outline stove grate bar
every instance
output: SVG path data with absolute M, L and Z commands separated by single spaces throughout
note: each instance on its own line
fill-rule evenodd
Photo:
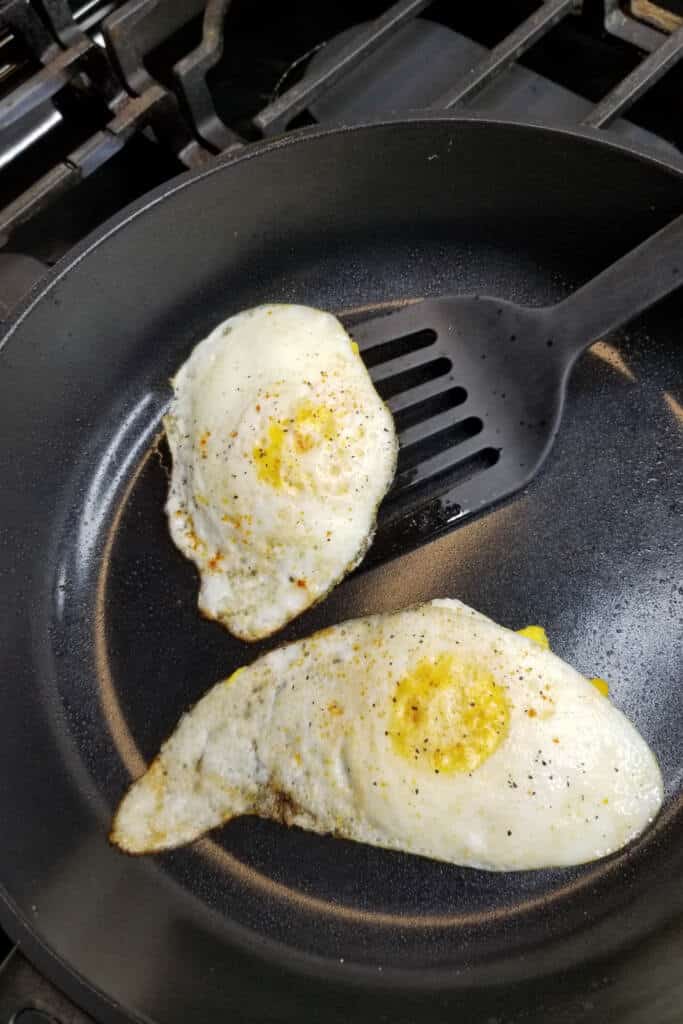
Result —
M 7 0 L 0 7 L 0 29 L 6 29 L 18 37 L 38 62 L 44 64 L 53 58 L 59 50 L 55 41 L 35 9 L 28 0 Z
M 440 96 L 433 105 L 434 109 L 449 109 L 469 99 L 519 58 L 577 6 L 577 0 L 546 0 L 546 2 L 497 45 L 490 52 L 482 61 L 473 68 L 451 89 Z
M 308 75 L 260 111 L 253 119 L 253 124 L 262 135 L 269 136 L 283 131 L 296 115 L 303 111 L 346 73 L 360 63 L 363 59 L 384 42 L 406 22 L 413 18 L 429 5 L 430 0 L 399 0 L 382 15 L 372 22 L 341 51 L 334 62 Z
M 155 81 L 145 66 L 145 58 L 163 41 L 168 38 L 202 12 L 205 0 L 130 0 L 107 17 L 102 24 L 102 32 L 110 55 L 131 95 L 140 95 Z
M 669 36 L 601 101 L 597 104 L 583 121 L 584 125 L 596 128 L 606 127 L 616 118 L 625 112 L 652 86 L 683 58 L 683 25 Z
M 229 128 L 218 115 L 206 79 L 207 74 L 221 59 L 224 47 L 224 21 L 232 0 L 208 0 L 204 13 L 201 43 L 174 66 L 174 73 L 178 88 L 187 113 L 199 138 L 217 153 L 239 147 L 244 143 L 239 135 Z
M 43 68 L 15 89 L 0 101 L 0 132 L 15 123 L 50 99 L 68 84 L 81 70 L 81 60 L 93 44 L 86 40 L 77 43 L 68 50 L 61 52 Z
M 187 167 L 197 167 L 209 158 L 210 152 L 197 141 L 180 110 L 177 98 L 149 75 L 142 63 L 143 56 L 166 32 L 191 17 L 192 6 L 178 0 L 170 7 L 153 0 L 133 0 L 110 16 L 103 25 L 109 43 L 106 53 L 80 29 L 61 0 L 44 0 L 48 18 L 56 39 L 63 47 L 69 39 L 71 44 L 62 50 L 54 39 L 48 47 L 43 34 L 33 32 L 33 8 L 27 23 L 25 5 L 16 0 L 0 10 L 0 25 L 24 34 L 30 30 L 46 66 L 0 103 L 0 130 L 12 123 L 54 95 L 83 70 L 107 101 L 114 118 L 0 211 L 0 244 L 4 244 L 14 230 L 94 172 L 119 151 L 136 132 L 149 128 L 170 148 Z M 126 72 L 129 79 L 140 88 L 140 94 L 131 96 L 122 86 L 109 60 L 108 55 Z
M 63 161 L 40 178 L 28 189 L 0 212 L 0 240 L 5 241 L 17 227 L 51 204 L 56 198 L 88 177 L 112 157 L 117 154 L 136 132 L 150 125 L 161 136 L 166 130 L 172 135 L 176 126 L 175 97 L 171 97 L 161 86 L 153 85 L 140 97 L 131 98 L 105 129 L 98 131 Z M 197 166 L 208 158 L 206 152 L 191 140 L 178 154 L 188 166 Z

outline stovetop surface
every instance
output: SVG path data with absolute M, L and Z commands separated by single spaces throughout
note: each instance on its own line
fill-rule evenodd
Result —
M 392 111 L 423 107 L 539 6 L 526 0 L 512 0 L 504 5 L 476 5 L 430 4 L 419 20 L 404 25 L 398 33 L 292 122 L 292 127 L 315 122 L 336 123 L 363 120 Z M 312 69 L 330 60 L 361 25 L 386 10 L 386 2 L 315 3 L 311 0 L 269 8 L 265 18 L 260 4 L 235 0 L 226 18 L 224 54 L 207 78 L 219 116 L 247 141 L 258 137 L 251 120 L 259 110 Z M 475 111 L 542 123 L 576 123 L 641 61 L 644 51 L 603 31 L 596 4 L 586 3 L 582 15 L 567 17 L 467 104 Z M 74 189 L 13 233 L 8 248 L 53 263 L 88 232 L 132 200 L 185 169 L 175 154 L 147 134 L 138 133 L 120 152 Z M 0 201 L 5 205 L 107 122 L 107 108 L 83 91 L 64 88 L 52 101 L 62 121 L 0 171 Z M 683 70 L 679 64 L 653 86 L 609 130 L 665 153 L 683 147 L 683 121 L 680 116 Z M 201 19 L 196 18 L 150 54 L 145 63 L 150 73 L 166 87 L 172 87 L 172 65 L 200 41 Z

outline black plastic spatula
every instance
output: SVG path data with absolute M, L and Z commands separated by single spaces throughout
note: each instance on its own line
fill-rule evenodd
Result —
M 396 312 L 354 325 L 351 329 L 377 388 L 395 414 L 401 445 L 397 477 L 388 502 L 404 506 L 424 493 L 447 491 L 454 519 L 479 510 L 524 486 L 545 461 L 559 426 L 569 373 L 581 352 L 608 332 L 620 326 L 683 284 L 683 214 L 563 301 L 550 307 L 525 308 L 493 297 L 471 295 L 418 301 Z

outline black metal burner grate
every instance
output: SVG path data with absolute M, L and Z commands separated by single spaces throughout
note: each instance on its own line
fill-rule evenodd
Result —
M 683 144 L 680 111 L 683 18 L 668 12 L 670 35 L 626 16 L 614 4 L 551 0 L 542 4 L 510 3 L 495 14 L 421 0 L 401 0 L 390 7 L 374 4 L 325 5 L 301 4 L 264 19 L 258 5 L 215 0 L 131 0 L 121 6 L 92 0 L 73 14 L 67 0 L 7 0 L 0 9 L 0 49 L 8 60 L 0 69 L 0 168 L 4 162 L 0 234 L 6 245 L 53 261 L 60 252 L 21 227 L 39 219 L 41 238 L 63 236 L 63 250 L 121 205 L 185 167 L 197 167 L 217 154 L 315 119 L 333 122 L 355 120 L 392 110 L 430 106 L 483 110 L 530 120 L 613 126 L 621 135 L 668 151 Z M 96 223 L 87 224 L 80 195 L 77 211 L 42 222 L 43 212 L 56 205 L 67 209 L 64 196 L 95 176 L 104 202 Z M 640 125 L 652 123 L 655 135 L 619 118 L 632 109 Z M 623 37 L 630 23 L 635 45 L 605 36 L 605 27 Z

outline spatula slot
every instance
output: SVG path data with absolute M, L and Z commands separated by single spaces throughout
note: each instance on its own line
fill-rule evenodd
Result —
M 426 328 L 421 330 L 385 341 L 367 348 L 363 347 L 362 342 L 359 343 L 361 348 L 363 361 L 369 369 L 378 365 L 430 346 L 436 342 L 437 332 L 430 328 Z
M 438 393 L 423 400 L 407 406 L 395 413 L 395 423 L 399 433 L 417 424 L 463 404 L 467 397 L 467 391 L 461 387 L 452 387 Z
M 445 450 L 450 449 L 480 433 L 483 427 L 483 421 L 478 417 L 468 417 L 468 418 L 436 432 L 400 450 L 398 460 L 397 487 L 408 481 L 401 478 L 420 463 Z
M 399 393 L 410 389 L 426 382 L 448 374 L 452 368 L 452 361 L 446 357 L 440 357 L 436 359 L 396 374 L 383 380 L 374 382 L 376 389 L 382 398 L 386 400 Z
M 470 455 L 434 476 L 430 480 L 430 494 L 447 488 L 450 490 L 462 484 L 476 475 L 496 465 L 500 457 L 500 450 L 492 447 L 486 447 Z

